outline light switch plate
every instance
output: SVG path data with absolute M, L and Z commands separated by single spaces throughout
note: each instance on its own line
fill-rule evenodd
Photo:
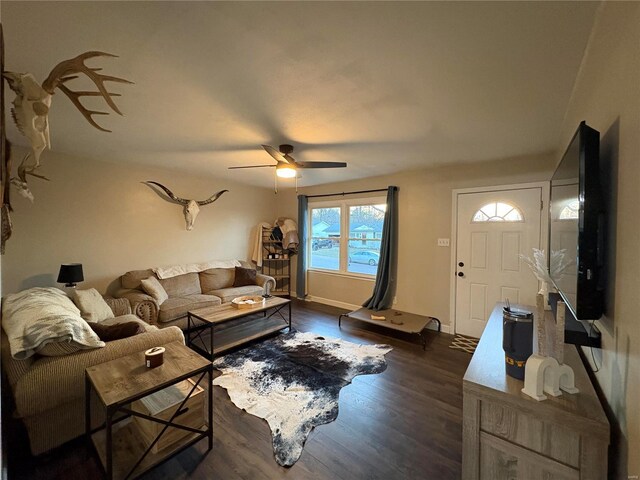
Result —
M 450 239 L 448 238 L 439 238 L 437 241 L 437 245 L 440 247 L 449 247 L 450 245 Z

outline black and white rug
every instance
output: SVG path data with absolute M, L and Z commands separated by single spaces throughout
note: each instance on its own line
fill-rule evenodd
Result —
M 351 382 L 356 375 L 381 373 L 387 368 L 384 355 L 393 349 L 387 345 L 361 345 L 338 339 L 325 337 L 312 333 L 293 332 L 276 337 L 215 360 L 213 366 L 224 373 L 212 382 L 226 389 L 232 402 L 238 407 L 268 422 L 272 433 L 274 454 L 277 462 L 284 466 L 292 466 L 299 458 L 308 435 L 314 427 L 334 421 L 338 415 L 338 399 L 340 390 Z

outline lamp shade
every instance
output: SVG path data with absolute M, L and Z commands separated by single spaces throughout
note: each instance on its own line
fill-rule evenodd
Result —
M 296 169 L 292 166 L 287 164 L 281 163 L 283 164 L 278 164 L 276 167 L 276 174 L 278 177 L 285 178 L 293 178 L 295 177 L 297 173 Z
M 64 283 L 68 285 L 73 285 L 84 280 L 82 264 L 78 263 L 74 263 L 70 264 L 62 264 L 60 267 L 59 274 L 57 280 L 58 283 Z

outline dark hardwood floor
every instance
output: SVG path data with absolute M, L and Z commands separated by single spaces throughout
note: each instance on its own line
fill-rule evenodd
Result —
M 293 301 L 293 328 L 362 343 L 388 343 L 394 348 L 387 356 L 388 368 L 382 374 L 359 376 L 340 392 L 339 415 L 335 422 L 318 427 L 311 432 L 299 461 L 292 468 L 279 467 L 273 457 L 270 431 L 266 422 L 234 407 L 224 389 L 214 387 L 214 449 L 206 455 L 206 440 L 187 450 L 147 474 L 148 479 L 318 479 L 432 479 L 436 480 L 459 479 L 461 474 L 462 406 L 462 379 L 471 355 L 448 348 L 451 335 L 429 332 L 426 352 L 414 339 L 399 336 L 395 331 L 390 338 L 383 329 L 347 319 L 339 330 L 336 317 L 345 310 L 318 304 Z M 102 471 L 91 447 L 79 438 L 43 456 L 33 458 L 29 455 L 26 434 L 15 424 L 8 433 L 9 479 L 78 479 L 101 478 Z

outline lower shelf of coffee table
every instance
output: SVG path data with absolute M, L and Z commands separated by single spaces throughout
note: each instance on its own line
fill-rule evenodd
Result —
M 128 418 L 113 425 L 112 434 L 113 479 L 124 479 L 131 469 L 147 448 L 140 437 L 132 418 Z M 175 444 L 168 447 L 157 453 L 150 452 L 144 459 L 130 478 L 134 478 L 166 460 L 183 450 L 203 439 L 207 439 L 206 432 L 202 434 L 191 433 Z M 106 464 L 106 430 L 102 429 L 92 435 L 92 441 L 104 468 Z
M 249 317 L 232 320 L 219 325 L 214 326 L 214 349 L 213 354 L 217 355 L 250 342 L 270 335 L 288 327 L 288 324 L 280 318 L 253 318 Z M 203 345 L 209 348 L 209 330 L 202 330 L 202 343 L 197 339 L 191 347 L 203 354 L 208 353 L 204 351 Z

